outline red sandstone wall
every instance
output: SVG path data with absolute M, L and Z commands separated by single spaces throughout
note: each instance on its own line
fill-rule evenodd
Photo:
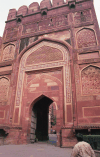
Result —
M 59 112 L 61 115 L 58 119 L 58 123 L 60 123 L 60 128 L 63 126 L 68 127 L 80 125 L 95 125 L 100 123 L 99 111 L 100 109 L 99 105 L 100 101 L 100 75 L 100 41 L 99 30 L 96 17 L 93 6 L 92 2 L 89 0 L 88 1 L 82 0 L 76 0 L 76 3 L 72 1 L 66 1 L 66 3 L 61 0 L 54 0 L 52 6 L 50 1 L 45 0 L 41 2 L 40 6 L 36 3 L 32 3 L 29 7 L 25 6 L 20 7 L 17 12 L 15 9 L 11 9 L 9 12 L 2 40 L 0 43 L 0 79 L 1 83 L 0 94 L 0 124 L 9 125 L 10 127 L 13 121 L 13 126 L 17 125 L 17 122 L 20 121 L 20 125 L 27 127 L 27 122 L 29 106 L 36 97 L 38 96 L 35 92 L 41 91 L 40 87 L 44 87 L 47 92 L 50 87 L 51 94 L 46 94 L 51 98 L 54 94 L 57 98 L 59 94 L 58 88 L 61 88 L 61 91 L 65 88 L 65 92 L 69 90 L 70 95 L 64 97 L 62 92 L 62 98 L 65 108 L 60 107 Z M 42 79 L 39 81 L 42 86 L 39 85 L 36 89 L 29 89 L 27 84 L 27 80 L 31 80 L 31 77 L 36 77 L 37 74 L 33 74 L 29 77 L 26 73 L 24 80 L 19 79 L 18 76 L 20 60 L 23 55 L 30 47 L 40 43 L 43 39 L 47 41 L 52 40 L 58 44 L 58 46 L 62 44 L 64 48 L 68 48 L 69 54 L 70 76 L 72 77 L 66 78 L 63 73 L 67 73 L 66 70 L 58 74 L 55 70 L 54 74 L 48 73 L 52 78 L 53 76 L 63 82 L 62 87 L 59 87 L 59 82 L 57 87 L 52 87 L 46 86 L 44 82 L 41 83 Z M 18 80 L 24 82 L 22 97 L 22 108 L 25 107 L 24 111 L 16 107 L 15 111 L 14 109 Z M 68 78 L 71 84 L 71 88 L 72 94 L 71 94 L 70 90 L 65 87 L 64 88 L 64 78 L 66 83 Z M 19 110 L 21 114 L 21 120 L 19 117 Z M 27 117 L 25 121 L 23 121 L 25 115 Z M 52 88 L 56 90 L 53 94 Z M 30 63 L 31 56 L 27 64 Z M 46 62 L 45 58 L 42 62 Z M 42 72 L 38 75 L 42 76 Z M 34 92 L 34 98 L 33 98 L 32 94 Z M 40 60 L 37 60 L 37 65 Z M 38 82 L 33 83 L 38 85 Z M 53 62 L 53 59 L 49 60 Z M 58 105 L 60 106 L 60 100 Z M 70 99 L 72 96 L 72 100 Z M 64 101 L 65 97 L 66 101 Z M 61 121 L 59 120 L 61 117 Z

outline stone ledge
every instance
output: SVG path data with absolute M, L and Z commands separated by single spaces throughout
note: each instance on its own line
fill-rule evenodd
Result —
M 7 66 L 5 67 L 1 67 L 0 70 L 0 75 L 9 74 L 12 72 L 12 66 Z

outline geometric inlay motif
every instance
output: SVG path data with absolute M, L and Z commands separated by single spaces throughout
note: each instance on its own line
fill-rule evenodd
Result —
M 3 77 L 1 78 L 0 79 L 0 102 L 4 101 L 7 101 L 8 97 L 9 84 L 9 80 L 7 78 Z M 2 103 L 0 103 L 0 104 L 1 104 Z
M 98 43 L 96 43 L 96 39 L 94 31 L 90 29 L 84 29 L 86 28 L 83 29 L 77 33 L 77 42 L 78 48 L 88 47 L 90 46 L 94 46 Z
M 11 44 L 7 46 L 6 46 L 3 51 L 3 58 L 2 59 L 3 61 L 10 60 L 14 59 L 15 50 L 15 46 Z
M 34 64 L 42 63 L 47 62 L 55 61 L 59 60 L 63 60 L 63 55 L 61 51 L 59 49 L 48 46 L 43 46 L 41 47 L 33 53 L 29 55 L 29 57 L 27 59 L 26 63 L 27 65 Z
M 94 94 L 100 94 L 100 68 L 90 65 L 91 66 L 89 66 L 82 70 L 81 74 L 82 84 L 82 94 L 86 95 L 89 94 L 87 95 Z

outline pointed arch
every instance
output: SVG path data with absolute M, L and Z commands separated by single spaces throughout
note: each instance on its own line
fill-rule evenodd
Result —
M 95 95 L 100 94 L 100 68 L 96 66 L 90 65 L 86 67 L 81 71 L 81 75 L 82 87 L 82 94 L 85 95 Z
M 80 48 L 87 47 L 96 46 L 97 45 L 96 36 L 94 30 L 89 28 L 83 28 L 77 32 L 77 47 Z
M 51 99 L 51 104 L 54 100 L 46 95 L 42 94 L 40 94 L 37 96 L 36 97 L 30 104 L 29 111 L 29 116 L 30 114 L 32 109 L 35 103 L 39 101 L 43 98 L 45 97 L 49 99 L 50 101 Z
M 21 51 L 17 58 L 17 62 L 21 62 L 20 61 L 22 57 L 28 50 L 37 45 L 43 42 L 44 41 L 49 42 L 60 45 L 63 47 L 65 47 L 68 51 L 69 53 L 70 51 L 69 55 L 73 54 L 72 53 L 72 46 L 66 42 L 64 41 L 59 40 L 55 39 L 57 40 L 51 38 L 45 37 L 41 37 L 41 38 L 37 40 L 25 48 Z
M 59 100 L 60 98 L 61 104 L 60 102 L 61 107 L 67 103 L 71 103 L 72 102 L 71 99 L 72 95 L 71 94 L 71 90 L 70 73 L 70 67 L 69 60 L 72 50 L 71 46 L 70 46 L 65 42 L 61 42 L 57 40 L 53 40 L 48 38 L 43 38 L 33 43 L 25 49 L 23 50 L 22 50 L 17 59 L 17 65 L 19 62 L 19 68 L 17 84 L 16 95 L 14 110 L 15 112 L 18 108 L 19 109 L 19 113 L 18 114 L 19 118 L 18 120 L 18 124 L 20 124 L 20 119 L 22 111 L 21 108 L 22 103 L 23 99 L 23 89 L 26 85 L 24 86 L 25 77 L 27 74 L 28 73 L 34 73 L 35 75 L 35 71 L 38 72 L 39 72 L 44 69 L 45 70 L 47 71 L 47 69 L 62 69 L 62 74 L 64 70 L 64 88 L 66 87 L 66 89 L 64 89 L 64 93 L 66 95 L 66 99 L 64 96 L 64 104 L 63 101 L 60 96 Z M 28 57 L 31 53 L 33 53 L 39 48 L 43 45 L 48 45 L 48 44 L 52 47 L 57 47 L 62 53 L 64 57 L 63 56 L 63 60 L 53 62 L 49 62 L 44 64 L 44 63 L 35 65 L 33 64 L 28 66 L 26 65 L 26 61 Z M 55 84 L 52 85 L 52 88 L 50 83 L 48 83 L 49 85 L 45 88 L 47 92 L 49 90 L 51 93 L 52 91 L 55 92 L 55 91 L 59 92 L 61 87 L 61 96 L 63 93 L 63 86 L 56 86 L 55 88 Z M 32 92 L 31 94 L 27 92 L 30 99 L 32 98 Z M 44 94 L 44 91 L 41 91 L 40 89 L 39 94 Z M 15 115 L 14 113 L 13 116 L 13 122 L 14 124 Z M 34 98 L 35 100 L 35 95 L 37 98 L 38 91 L 36 95 L 34 94 Z M 46 96 L 49 97 L 49 92 L 48 93 Z M 56 96 L 54 99 L 56 100 Z M 63 110 L 60 111 L 63 112 Z M 65 67 L 66 64 L 66 69 Z M 63 75 L 62 78 L 63 80 Z M 47 84 L 46 82 L 45 84 Z M 48 87 L 48 90 L 47 89 Z
M 3 55 L 2 60 L 4 61 L 9 60 L 13 60 L 14 59 L 15 51 L 15 45 L 10 43 L 4 47 L 3 51 Z

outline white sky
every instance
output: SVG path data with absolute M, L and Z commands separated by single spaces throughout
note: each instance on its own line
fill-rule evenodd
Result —
M 4 26 L 5 28 L 5 22 L 7 19 L 8 14 L 9 10 L 10 9 L 16 8 L 14 9 L 19 10 L 17 9 L 23 5 L 29 6 L 31 3 L 36 2 L 40 3 L 41 0 L 0 0 L 1 1 L 0 6 L 0 36 L 3 36 Z M 100 0 L 94 0 L 94 4 L 96 12 L 99 25 L 100 28 Z

